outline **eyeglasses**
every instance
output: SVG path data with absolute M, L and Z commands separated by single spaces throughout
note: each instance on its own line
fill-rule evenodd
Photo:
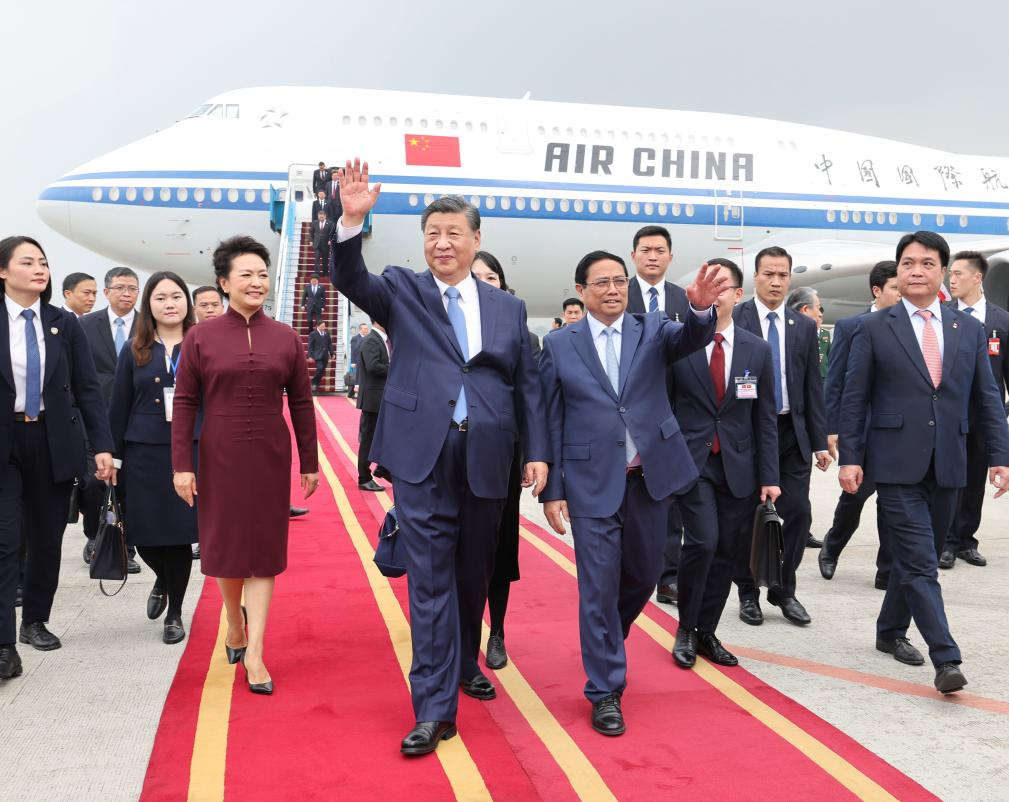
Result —
M 629 282 L 628 276 L 617 276 L 615 277 L 601 278 L 588 282 L 587 286 L 591 287 L 597 291 L 605 291 L 611 283 L 617 290 L 627 289 Z
M 114 285 L 107 288 L 110 290 L 122 294 L 139 294 L 139 287 L 130 285 Z

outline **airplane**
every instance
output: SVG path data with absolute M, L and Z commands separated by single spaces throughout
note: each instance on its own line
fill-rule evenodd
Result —
M 574 295 L 573 268 L 583 253 L 600 248 L 628 257 L 634 232 L 648 223 L 666 226 L 672 234 L 674 258 L 667 278 L 686 284 L 706 259 L 722 255 L 737 260 L 750 283 L 756 251 L 770 244 L 785 246 L 793 257 L 793 286 L 808 285 L 818 289 L 828 322 L 864 309 L 871 299 L 866 275 L 876 261 L 894 258 L 895 244 L 904 232 L 928 228 L 945 235 L 953 250 L 974 249 L 992 257 L 985 290 L 997 304 L 1009 301 L 1009 159 L 956 154 L 906 143 L 801 124 L 724 114 L 377 90 L 316 87 L 258 87 L 226 92 L 208 100 L 176 124 L 79 166 L 42 190 L 37 212 L 53 230 L 115 262 L 147 270 L 169 269 L 195 284 L 212 282 L 210 255 L 219 240 L 243 232 L 263 241 L 282 264 L 296 246 L 295 223 L 310 218 L 311 174 L 321 159 L 331 168 L 359 155 L 384 188 L 369 227 L 364 256 L 373 271 L 392 263 L 424 268 L 418 218 L 428 202 L 443 194 L 462 194 L 480 207 L 484 248 L 497 256 L 532 318 L 556 316 L 562 299 Z M 273 295 L 280 295 L 289 276 L 281 268 Z

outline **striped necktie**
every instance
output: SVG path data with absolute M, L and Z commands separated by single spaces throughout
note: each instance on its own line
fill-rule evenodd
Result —
M 919 310 L 915 313 L 924 320 L 925 324 L 922 341 L 922 349 L 926 365 L 934 387 L 939 387 L 942 377 L 942 361 L 939 349 L 937 336 L 931 324 L 933 313 L 929 310 Z
M 654 312 L 658 311 L 658 290 L 654 287 L 649 288 L 649 294 L 650 298 L 649 303 L 648 312 Z

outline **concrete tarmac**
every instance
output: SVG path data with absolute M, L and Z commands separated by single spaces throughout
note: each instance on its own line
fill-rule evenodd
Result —
M 866 504 L 861 527 L 841 557 L 834 580 L 821 579 L 814 550 L 806 550 L 796 593 L 814 620 L 808 628 L 789 625 L 777 609 L 764 604 L 765 624 L 750 628 L 738 620 L 735 593 L 731 594 L 718 633 L 728 648 L 739 647 L 742 666 L 857 740 L 944 800 L 969 802 L 1009 800 L 1009 637 L 1005 628 L 1006 588 L 1009 578 L 1009 497 L 992 502 L 989 490 L 979 539 L 990 565 L 979 569 L 959 561 L 953 570 L 940 573 L 951 629 L 963 652 L 968 694 L 944 698 L 934 691 L 932 666 L 907 667 L 874 649 L 874 624 L 883 593 L 873 588 L 876 541 L 874 499 Z M 70 526 L 65 537 L 61 584 L 52 616 L 52 631 L 63 639 L 63 649 L 45 654 L 19 645 L 26 673 L 13 681 L 0 682 L 0 800 L 102 802 L 138 799 L 161 711 L 185 643 L 168 647 L 161 642 L 162 623 L 148 621 L 144 611 L 154 574 L 148 569 L 131 578 L 119 597 L 104 598 L 79 557 L 84 540 L 79 526 Z M 830 524 L 838 491 L 836 467 L 823 474 L 815 470 L 811 490 L 815 536 L 822 537 Z M 196 562 L 183 616 L 187 629 L 203 579 Z M 522 513 L 546 527 L 538 502 L 526 496 Z M 912 626 L 911 641 L 925 653 L 925 644 Z M 670 712 L 670 731 L 676 732 L 675 709 Z M 571 693 L 580 694 L 581 678 L 576 679 Z M 675 617 L 676 608 L 656 605 Z M 519 581 L 512 593 L 523 592 Z

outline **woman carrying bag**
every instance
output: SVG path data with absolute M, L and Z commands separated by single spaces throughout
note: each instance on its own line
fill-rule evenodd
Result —
M 0 290 L 5 305 L 0 313 L 0 681 L 23 673 L 14 639 L 44 651 L 61 648 L 61 641 L 46 628 L 58 583 L 62 541 L 74 479 L 84 475 L 86 467 L 81 417 L 94 447 L 98 479 L 115 481 L 109 425 L 87 340 L 75 316 L 49 304 L 52 290 L 48 262 L 40 244 L 27 236 L 0 239 Z M 15 630 L 15 603 L 22 524 L 28 541 L 20 631 Z
M 126 538 L 155 573 L 156 579 L 147 603 L 147 617 L 154 620 L 165 614 L 162 640 L 167 644 L 176 644 L 186 637 L 180 614 L 192 567 L 192 544 L 197 542 L 196 510 L 179 498 L 173 489 L 171 451 L 175 375 L 180 365 L 182 339 L 195 322 L 187 287 L 182 279 L 172 272 L 157 272 L 147 281 L 133 336 L 118 359 L 110 416 L 117 456 L 123 460 L 124 477 L 129 485 L 129 499 L 124 515 Z

